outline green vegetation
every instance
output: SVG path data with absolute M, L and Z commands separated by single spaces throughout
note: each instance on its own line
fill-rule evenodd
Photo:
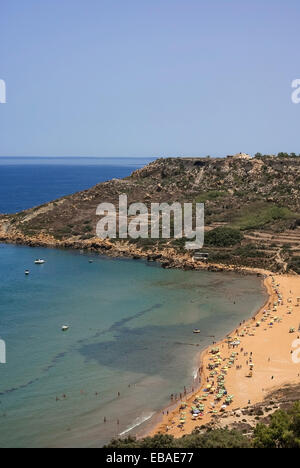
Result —
M 212 262 L 217 262 L 215 263 L 224 262 L 232 262 L 232 254 L 229 252 L 211 252 L 213 253 L 209 253 L 209 260 Z
M 297 217 L 290 209 L 283 207 L 273 206 L 254 205 L 250 208 L 246 209 L 244 214 L 234 221 L 233 226 L 242 230 L 257 229 L 261 228 L 269 223 L 285 219 L 285 220 L 292 219 Z
M 271 417 L 271 421 L 269 425 L 262 424 L 258 424 L 255 430 L 253 444 L 255 448 L 300 448 L 300 402 L 297 402 L 288 412 L 280 410 L 274 413 Z
M 149 448 L 153 449 L 166 448 L 300 448 L 300 402 L 296 402 L 288 411 L 278 410 L 270 416 L 268 424 L 258 423 L 255 429 L 252 436 L 245 436 L 241 431 L 228 429 L 204 430 L 204 427 L 196 429 L 192 434 L 176 439 L 173 436 L 160 434 L 142 439 L 138 440 L 136 438 L 130 437 L 123 439 L 112 440 L 105 448 Z M 263 411 L 259 410 L 255 411 L 257 415 L 263 415 Z
M 160 238 L 161 239 L 141 238 L 133 239 L 129 238 L 128 240 L 129 244 L 133 244 L 142 249 L 142 250 L 146 250 L 163 245 L 164 244 L 168 241 L 168 239 L 164 239 Z
M 172 247 L 173 247 L 177 249 L 182 252 L 186 250 L 185 249 L 186 242 L 192 242 L 195 240 L 193 239 L 187 239 L 186 237 L 182 237 L 182 238 L 172 240 L 171 243 Z
M 226 196 L 226 192 L 222 191 L 212 190 L 213 191 L 204 192 L 200 194 L 199 195 L 195 200 L 195 203 L 204 203 L 207 201 L 212 201 L 223 197 Z
M 241 257 L 250 258 L 264 257 L 265 255 L 265 253 L 256 249 L 258 248 L 253 244 L 247 244 L 247 245 L 236 248 L 233 252 L 233 255 L 236 255 Z
M 300 154 L 293 153 L 279 152 L 277 155 L 278 158 L 293 158 L 300 157 Z M 270 158 L 276 156 L 274 155 L 270 155 L 262 154 L 258 152 L 259 153 L 256 153 L 254 157 L 258 159 L 263 158 Z
M 291 270 L 292 270 L 298 274 L 300 274 L 300 257 L 293 257 L 290 261 L 288 265 L 288 269 Z
M 243 235 L 240 230 L 227 227 L 220 227 L 210 231 L 205 234 L 205 245 L 210 246 L 223 247 L 227 247 L 235 245 L 240 243 L 243 239 Z
M 237 431 L 230 431 L 226 429 L 219 429 L 200 434 L 196 430 L 190 435 L 184 436 L 180 439 L 176 439 L 172 436 L 159 434 L 153 437 L 149 437 L 139 440 L 131 437 L 121 440 L 114 440 L 104 448 L 149 448 L 153 449 L 164 448 L 250 448 L 252 443 L 242 434 Z
M 279 152 L 277 156 L 277 157 L 282 158 L 290 158 L 290 157 L 292 158 L 299 157 L 300 155 L 296 155 L 298 154 L 292 152 L 292 153 Z

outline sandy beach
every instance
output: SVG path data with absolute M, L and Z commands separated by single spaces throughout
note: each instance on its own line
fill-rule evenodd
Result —
M 300 384 L 300 364 L 295 360 L 300 354 L 296 352 L 300 345 L 294 341 L 300 338 L 300 277 L 289 275 L 269 275 L 263 280 L 269 295 L 267 303 L 255 316 L 246 322 L 241 323 L 233 333 L 227 336 L 220 342 L 205 349 L 201 356 L 201 366 L 199 372 L 202 386 L 193 393 L 182 397 L 177 403 L 174 410 L 165 410 L 161 421 L 149 435 L 160 433 L 167 433 L 177 437 L 191 433 L 195 428 L 209 423 L 218 415 L 240 408 L 262 402 L 269 393 L 287 384 Z

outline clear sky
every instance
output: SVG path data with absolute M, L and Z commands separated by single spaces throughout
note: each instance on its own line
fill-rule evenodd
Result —
M 0 155 L 65 156 L 147 156 L 211 155 L 219 156 L 243 151 L 251 153 L 300 152 L 300 105 L 291 103 L 292 81 L 300 77 L 300 0 L 0 0 L 0 79 L 5 80 L 7 88 L 7 104 L 0 104 Z

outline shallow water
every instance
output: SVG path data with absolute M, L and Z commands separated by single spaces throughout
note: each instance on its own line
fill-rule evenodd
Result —
M 219 339 L 259 308 L 265 300 L 265 292 L 259 279 L 255 277 L 243 277 L 233 274 L 164 270 L 157 265 L 131 260 L 122 260 L 93 256 L 94 263 L 89 263 L 90 256 L 71 251 L 0 245 L 0 337 L 7 342 L 7 365 L 0 365 L 0 447 L 89 447 L 101 446 L 116 435 L 139 432 L 151 416 L 169 402 L 169 396 L 193 385 L 198 363 L 199 352 L 215 339 Z M 46 265 L 35 266 L 33 262 L 36 257 L 46 258 Z M 65 324 L 71 325 L 69 331 L 63 334 L 60 327 Z M 193 328 L 201 328 L 201 335 L 193 335 Z M 30 275 L 26 278 L 23 271 L 30 268 Z

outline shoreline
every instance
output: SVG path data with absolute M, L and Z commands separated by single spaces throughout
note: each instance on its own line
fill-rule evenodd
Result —
M 153 436 L 159 433 L 170 434 L 177 438 L 190 433 L 197 428 L 215 423 L 219 417 L 229 412 L 236 411 L 253 404 L 262 403 L 268 394 L 284 385 L 299 384 L 300 380 L 299 370 L 291 359 L 292 343 L 299 335 L 296 333 L 288 335 L 288 325 L 297 325 L 300 318 L 300 312 L 298 308 L 298 319 L 295 318 L 295 307 L 300 306 L 297 302 L 297 294 L 300 295 L 300 277 L 289 275 L 274 275 L 270 274 L 264 278 L 263 283 L 267 291 L 268 297 L 265 303 L 252 317 L 238 325 L 235 330 L 216 343 L 205 348 L 200 354 L 200 382 L 192 394 L 188 394 L 163 409 L 158 423 L 140 437 Z M 212 351 L 215 347 L 221 349 L 222 362 L 217 368 L 226 365 L 227 369 L 218 375 L 223 375 L 227 394 L 235 396 L 233 402 L 225 408 L 221 409 L 224 404 L 224 398 L 217 400 L 215 392 L 205 391 L 218 384 L 207 367 L 214 362 Z M 270 320 L 269 315 L 280 312 L 286 313 L 285 320 L 274 321 L 272 326 L 267 324 L 267 328 L 263 328 L 266 321 Z M 267 359 L 268 364 L 262 361 L 261 356 L 255 357 L 259 348 L 263 357 L 272 353 L 272 348 L 281 341 L 282 343 L 278 353 Z M 206 406 L 200 417 L 193 418 L 190 408 L 200 402 Z M 228 345 L 228 337 L 234 333 L 240 341 L 240 345 L 233 348 Z M 274 331 L 278 333 L 278 340 L 270 337 L 267 346 L 265 335 Z M 274 304 L 279 294 L 284 299 L 274 312 Z M 237 353 L 232 366 L 228 366 L 228 360 L 233 351 Z M 286 332 L 286 338 L 281 340 L 283 324 Z M 246 360 L 246 370 L 249 366 L 248 377 L 243 373 Z M 272 362 L 271 375 L 267 372 Z M 185 423 L 180 424 L 180 419 L 185 418 Z M 254 375 L 249 377 L 251 368 Z M 273 286 L 279 284 L 277 289 Z M 260 325 L 256 326 L 260 319 Z M 278 288 L 282 288 L 282 293 Z M 258 335 L 256 339 L 252 338 Z M 249 363 L 250 359 L 253 364 Z
M 157 434 L 157 428 L 160 427 L 163 422 L 164 417 L 163 413 L 169 412 L 169 414 L 175 413 L 179 406 L 181 401 L 185 399 L 178 399 L 175 401 L 170 401 L 167 405 L 163 406 L 160 410 L 156 410 L 148 422 L 148 428 L 142 428 L 134 435 L 138 439 L 142 439 L 146 437 L 151 437 Z M 194 380 L 194 383 L 192 383 L 187 387 L 186 398 L 188 400 L 190 399 L 200 391 L 202 384 L 200 380 L 201 377 L 200 370 L 207 348 L 208 349 L 213 345 L 208 345 L 201 350 L 197 352 L 194 359 L 195 361 L 195 371 L 197 367 L 197 375 Z M 264 303 L 259 309 L 255 311 L 251 318 L 256 317 L 259 311 L 268 303 L 269 299 L 267 289 L 264 283 L 265 278 L 261 278 L 261 286 L 265 289 L 266 295 L 266 299 Z M 131 430 L 127 429 L 125 434 L 119 434 L 119 439 L 130 435 Z M 228 333 L 224 336 L 226 337 L 232 333 L 237 329 L 235 328 Z M 219 343 L 226 338 L 222 338 L 215 343 Z M 232 270 L 226 273 L 234 273 Z M 138 424 L 143 425 L 144 423 Z M 247 321 L 251 319 L 246 319 Z
M 112 242 L 107 239 L 94 238 L 87 240 L 68 239 L 60 241 L 49 236 L 41 235 L 32 237 L 26 236 L 20 233 L 6 234 L 0 221 L 0 243 L 12 245 L 16 245 L 32 247 L 81 250 L 106 256 L 116 258 L 126 258 L 136 260 L 145 260 L 149 262 L 155 262 L 159 264 L 165 269 L 174 269 L 204 271 L 221 272 L 232 272 L 244 275 L 255 275 L 262 277 L 265 275 L 273 274 L 271 271 L 253 267 L 240 265 L 216 263 L 215 262 L 194 260 L 189 251 L 183 253 L 171 247 L 144 249 L 140 248 L 133 244 L 118 242 Z
M 19 258 L 18 265 L 17 264 L 18 275 L 20 274 L 23 279 L 22 271 L 19 267 L 23 265 L 23 269 L 25 267 L 25 263 L 32 261 L 38 256 L 46 259 L 46 265 L 53 266 L 54 264 L 55 271 L 57 270 L 56 263 L 56 257 L 64 259 L 63 262 L 68 261 L 69 256 L 70 259 L 74 258 L 76 263 L 78 258 L 80 261 L 79 270 L 79 274 L 82 269 L 80 265 L 83 264 L 83 270 L 85 271 L 85 265 L 87 270 L 91 270 L 88 264 L 89 257 L 94 258 L 94 262 L 95 266 L 104 263 L 113 264 L 117 264 L 120 262 L 115 259 L 111 259 L 107 256 L 107 263 L 104 256 L 102 261 L 101 257 L 96 254 L 90 254 L 86 252 L 82 255 L 77 251 L 73 251 L 61 250 L 55 249 L 49 250 L 45 248 L 40 248 L 37 250 L 27 248 L 29 247 L 16 246 L 7 246 L 3 245 L 3 253 L 5 257 L 5 250 L 8 249 L 8 258 L 12 254 L 13 258 Z M 239 277 L 235 273 L 219 274 L 217 275 L 213 273 L 210 275 L 205 272 L 191 272 L 186 274 L 188 279 L 192 275 L 195 279 L 195 285 L 203 286 L 203 281 L 201 281 L 202 274 L 205 277 L 211 277 L 207 279 L 208 284 L 213 283 L 212 286 L 214 292 L 214 287 L 219 288 L 219 284 L 222 278 L 222 283 L 228 286 L 224 288 L 224 293 L 220 292 L 219 297 L 219 303 L 220 309 L 222 312 L 223 295 L 227 297 L 229 315 L 230 313 L 230 306 L 237 295 L 237 300 L 239 300 L 240 292 L 238 292 L 243 290 L 247 291 L 247 280 L 241 276 Z M 174 275 L 174 281 L 175 287 L 179 274 L 179 281 L 181 277 L 182 284 L 185 284 L 185 276 L 184 272 L 178 271 L 176 275 L 176 271 L 172 272 L 165 272 L 160 269 L 159 265 L 153 264 L 155 263 L 146 265 L 146 262 L 142 261 L 137 262 L 136 267 L 132 260 L 125 259 L 121 259 L 121 263 L 132 267 L 135 273 L 136 268 L 139 270 L 143 270 L 147 269 L 149 271 L 146 272 L 147 280 L 151 279 L 153 274 L 161 277 L 162 283 L 164 285 L 164 277 L 168 278 L 170 274 L 173 280 L 173 273 Z M 186 382 L 187 387 L 189 387 L 194 378 L 193 375 L 198 367 L 197 362 L 199 358 L 199 355 L 203 348 L 208 344 L 215 338 L 208 338 L 206 342 L 202 343 L 201 344 L 202 338 L 199 343 L 199 340 L 197 336 L 195 340 L 194 339 L 188 340 L 193 327 L 188 325 L 187 330 L 187 339 L 180 339 L 181 332 L 179 329 L 179 337 L 178 341 L 195 343 L 199 348 L 195 347 L 187 350 L 189 356 L 191 356 L 191 360 L 193 364 L 190 372 L 188 372 Z M 173 377 L 172 375 L 171 381 L 173 384 L 169 385 L 169 391 L 166 391 L 164 400 L 161 400 L 161 404 L 156 406 L 158 410 L 165 405 L 168 401 L 168 396 L 174 388 L 178 387 L 178 378 L 176 378 L 176 371 Z M 232 320 L 226 328 L 222 327 L 222 314 L 220 314 L 219 319 L 220 326 L 219 324 L 220 329 L 217 337 L 219 338 L 233 327 L 234 327 L 235 323 L 239 318 L 239 316 Z M 253 277 L 248 277 L 249 281 L 253 282 L 252 295 L 255 295 L 255 291 L 260 289 L 260 279 Z M 186 297 L 186 303 L 197 303 L 199 298 L 199 290 L 190 297 L 189 291 Z M 185 376 L 186 362 L 190 360 L 187 356 L 185 359 L 181 359 L 180 365 L 182 366 L 183 371 L 182 375 Z M 120 414 L 120 420 L 122 425 L 125 424 L 131 422 L 131 414 L 128 412 L 129 420 L 126 416 L 124 420 Z M 231 284 L 231 278 L 237 278 L 237 283 L 241 287 L 235 286 L 233 288 L 229 287 L 227 281 Z M 102 432 L 103 427 L 101 424 L 101 418 L 99 418 L 92 416 L 93 419 L 98 419 L 98 424 L 100 420 L 100 428 Z M 244 318 L 247 318 L 248 310 L 247 306 L 244 309 Z M 251 302 L 251 309 L 254 310 L 257 306 L 254 301 L 253 304 Z M 150 387 L 144 389 L 145 394 L 147 397 Z M 208 331 L 205 335 L 211 335 L 214 333 L 208 333 L 213 330 L 209 327 Z M 183 301 L 180 306 L 180 311 L 185 308 Z M 110 419 L 110 411 L 104 409 L 104 413 L 109 415 Z M 193 323 L 195 317 L 193 315 L 190 322 L 189 321 L 186 323 Z M 190 282 L 187 278 L 187 287 L 190 288 Z M 197 312 L 199 308 L 198 305 L 194 306 L 194 305 L 190 307 L 195 307 Z M 191 277 L 191 281 L 194 289 L 194 281 Z M 121 393 L 123 398 L 123 391 L 121 386 Z M 60 265 L 58 261 L 58 268 L 60 271 Z M 259 303 L 263 302 L 263 298 L 261 298 Z M 181 348 L 186 352 L 185 346 Z M 178 348 L 178 344 L 174 349 L 174 351 Z M 210 292 L 206 295 L 209 297 L 211 293 Z M 100 265 L 100 270 L 103 270 L 103 268 Z M 54 284 L 58 283 L 55 279 Z M 95 277 L 93 272 L 91 276 Z M 170 282 L 167 280 L 167 286 Z M 170 290 L 173 291 L 173 285 Z M 152 382 L 150 384 L 153 389 Z M 11 265 L 15 262 L 10 262 Z M 154 300 L 155 304 L 158 301 Z M 178 322 L 181 323 L 181 318 Z M 66 391 L 67 395 L 70 392 Z M 129 427 L 133 424 L 128 424 Z M 156 270 L 159 273 L 155 273 Z M 214 284 L 216 281 L 216 287 Z M 172 317 L 170 321 L 173 321 Z M 115 397 L 116 401 L 117 399 L 116 395 Z M 106 268 L 104 264 L 104 269 Z M 59 277 L 62 278 L 63 275 Z M 125 285 L 127 283 L 125 280 Z M 129 315 L 133 314 L 131 312 Z M 149 372 L 147 370 L 146 374 Z M 170 293 L 173 295 L 173 292 Z M 115 436 L 115 433 L 112 435 Z M 24 279 L 26 282 L 28 281 Z M 140 430 L 141 428 L 137 429 Z M 255 296 L 254 299 L 255 302 Z
M 169 414 L 175 414 L 178 410 L 178 408 L 183 400 L 183 399 L 171 402 L 159 411 L 152 417 L 157 420 L 151 424 L 151 429 L 145 430 L 138 434 L 139 439 L 149 436 L 151 437 L 159 433 L 161 427 L 164 423 L 165 416 L 168 411 Z M 195 379 L 195 384 L 193 385 L 191 390 L 187 392 L 185 400 L 187 401 L 191 399 L 200 392 L 203 385 L 203 378 L 205 378 L 205 374 L 204 377 L 201 372 L 203 368 L 208 352 L 212 345 L 207 345 L 203 350 L 198 352 L 195 360 L 198 364 L 197 368 L 198 368 L 197 376 Z M 262 307 L 257 310 L 254 315 L 249 318 L 247 322 L 256 318 L 260 311 L 266 307 L 270 299 L 268 289 L 265 283 L 267 277 L 261 279 L 261 285 L 264 287 L 267 297 Z M 236 328 L 235 328 L 225 335 L 225 337 L 218 341 L 212 346 L 217 346 L 226 340 L 226 337 L 235 332 Z
M 238 325 L 234 332 L 239 336 L 242 327 L 253 327 L 253 322 L 263 317 L 264 311 L 267 307 L 271 310 L 271 302 L 275 302 L 276 296 L 272 288 L 271 280 L 275 277 L 275 283 L 285 283 L 287 279 L 297 285 L 293 292 L 293 306 L 295 306 L 296 290 L 300 296 L 300 275 L 281 275 L 257 268 L 239 267 L 232 265 L 213 264 L 209 262 L 194 262 L 189 254 L 181 254 L 171 249 L 165 249 L 161 252 L 151 250 L 143 251 L 135 246 L 122 244 L 116 245 L 107 240 L 94 239 L 87 241 L 77 242 L 63 241 L 51 242 L 42 235 L 39 239 L 33 238 L 4 238 L 0 230 L 0 242 L 6 244 L 12 244 L 32 247 L 53 248 L 72 250 L 81 250 L 109 257 L 118 258 L 138 259 L 150 262 L 160 263 L 163 268 L 220 272 L 229 272 L 243 274 L 254 274 L 259 277 L 264 278 L 263 283 L 267 291 L 268 296 L 265 303 L 252 317 Z M 153 416 L 154 420 L 149 429 L 145 429 L 138 433 L 138 437 L 152 436 L 159 433 L 166 433 L 179 437 L 190 433 L 196 428 L 209 425 L 214 422 L 227 411 L 220 413 L 220 405 L 208 394 L 205 402 L 206 408 L 203 417 L 192 421 L 189 415 L 184 426 L 179 428 L 180 406 L 182 401 L 186 401 L 188 405 L 187 414 L 195 398 L 204 390 L 204 384 L 209 381 L 209 373 L 206 367 L 211 359 L 211 353 L 212 344 L 199 352 L 197 360 L 199 367 L 197 381 L 200 377 L 200 382 L 195 382 L 193 391 L 185 394 L 181 400 L 173 401 Z M 228 406 L 228 410 L 244 408 L 250 404 L 261 403 L 269 392 L 275 389 L 273 383 L 279 383 L 274 381 L 271 386 L 263 379 L 263 390 L 259 392 L 252 388 L 256 378 L 247 379 L 246 388 L 239 388 L 231 367 L 226 374 L 226 383 L 228 379 L 228 394 L 235 395 L 234 404 Z M 222 359 L 225 361 L 230 353 L 226 352 L 228 334 L 212 347 L 220 347 L 222 352 Z M 281 380 L 286 384 L 300 383 L 300 379 L 291 378 L 287 375 L 288 381 L 281 376 Z M 257 337 L 254 344 L 247 343 L 243 349 L 252 349 L 248 346 L 256 348 L 261 346 Z M 235 361 L 235 365 L 240 365 L 239 361 L 245 361 L 241 355 Z M 248 382 L 252 390 L 246 398 Z M 241 371 L 239 370 L 234 374 L 241 375 Z M 298 323 L 294 322 L 293 324 L 298 329 Z M 282 297 L 287 301 L 285 292 Z M 211 403 L 215 406 L 207 408 Z

